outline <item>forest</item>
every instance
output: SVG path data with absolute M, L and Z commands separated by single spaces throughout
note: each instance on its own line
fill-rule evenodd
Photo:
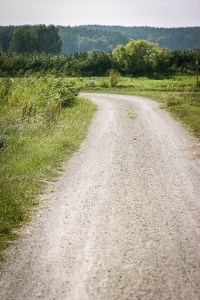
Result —
M 143 39 L 138 39 L 139 35 L 139 28 L 137 28 L 138 32 L 136 39 L 128 38 L 126 34 L 130 34 L 134 28 L 120 27 L 116 29 L 120 31 L 113 31 L 115 26 L 107 26 L 101 30 L 102 26 L 87 26 L 87 28 L 81 26 L 72 28 L 40 25 L 34 26 L 27 25 L 15 27 L 13 26 L 4 27 L 0 27 L 0 77 L 11 76 L 38 75 L 43 75 L 47 73 L 60 76 L 106 76 L 111 69 L 117 70 L 121 75 L 142 76 L 150 76 L 157 74 L 167 74 L 195 72 L 200 58 L 200 47 L 197 49 L 198 39 L 193 42 L 193 48 L 181 50 L 172 50 L 166 47 L 162 47 L 157 43 L 148 40 L 148 34 L 150 34 L 150 28 L 146 28 L 146 36 L 145 33 L 145 28 L 140 28 Z M 191 42 L 199 28 L 191 28 Z M 185 39 L 187 39 L 187 29 L 182 28 L 182 35 L 185 31 Z M 178 34 L 178 28 L 171 31 Z M 153 35 L 154 28 L 152 32 L 152 37 L 157 35 Z
M 4 52 L 14 48 L 13 41 L 20 34 L 20 30 L 24 31 L 24 27 L 26 28 L 26 34 L 31 31 L 31 36 L 36 37 L 39 33 L 40 39 L 45 38 L 44 31 L 48 32 L 47 36 L 52 33 L 54 40 L 53 44 L 55 45 L 55 36 L 58 44 L 56 49 L 57 53 L 61 47 L 61 54 L 68 55 L 83 52 L 83 53 L 95 50 L 104 51 L 104 52 L 111 51 L 119 44 L 126 45 L 130 39 L 139 40 L 146 40 L 157 44 L 161 48 L 167 48 L 174 51 L 177 50 L 192 50 L 200 48 L 200 27 L 172 28 L 137 27 L 109 26 L 92 25 L 71 27 L 58 26 L 56 27 L 52 25 L 45 27 L 45 25 L 36 25 L 38 26 L 0 26 L 0 49 Z M 55 50 L 50 47 L 50 40 L 46 40 L 50 53 L 55 53 Z M 60 44 L 59 38 L 62 40 L 62 47 Z M 45 52 L 46 52 L 46 49 L 41 49 Z
M 0 27 L 0 50 L 4 52 L 11 51 L 9 52 L 24 53 L 45 53 L 60 54 L 61 50 L 62 42 L 61 38 L 58 33 L 58 28 L 52 25 L 48 26 L 42 25 L 37 25 L 33 26 L 29 25 L 25 25 L 23 26 L 14 26 Z
M 111 33 L 118 32 L 125 36 L 129 39 L 140 40 L 140 39 L 149 41 L 157 44 L 161 47 L 167 48 L 171 50 L 175 50 L 194 49 L 200 47 L 200 27 L 195 27 L 167 28 L 143 27 L 134 27 L 112 26 L 93 26 L 89 25 L 87 26 L 83 26 L 83 28 L 97 30 L 105 31 Z
M 150 42 L 156 43 L 162 48 L 167 48 L 171 50 L 186 50 L 200 48 L 200 27 L 172 28 L 137 27 L 110 26 L 88 25 L 89 26 L 66 27 L 58 26 L 59 30 L 59 34 L 63 41 L 62 50 L 61 54 L 73 54 L 77 52 L 86 52 L 94 50 L 108 51 L 113 50 L 116 46 L 120 44 L 125 45 L 130 39 L 139 40 L 146 40 Z

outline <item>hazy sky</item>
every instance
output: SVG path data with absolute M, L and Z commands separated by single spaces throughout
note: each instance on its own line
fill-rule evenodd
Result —
M 14 0 L 0 0 L 0 25 L 13 25 L 36 24 L 49 24 L 69 26 L 95 24 L 102 25 L 142 26 L 165 27 L 177 27 L 200 26 L 200 0 L 97 0 Z

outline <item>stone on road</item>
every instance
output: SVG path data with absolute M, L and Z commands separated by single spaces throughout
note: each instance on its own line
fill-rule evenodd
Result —
M 178 123 L 171 118 L 156 102 L 143 98 L 132 96 L 97 94 L 81 94 L 95 102 L 99 108 L 92 123 L 87 137 L 80 150 L 71 160 L 59 181 L 54 191 L 28 227 L 23 231 L 20 238 L 8 252 L 7 262 L 2 263 L 0 287 L 0 298 L 12 300 L 54 299 L 59 300 L 75 300 L 150 299 L 155 300 L 174 299 L 200 299 L 200 166 L 199 141 L 194 138 Z

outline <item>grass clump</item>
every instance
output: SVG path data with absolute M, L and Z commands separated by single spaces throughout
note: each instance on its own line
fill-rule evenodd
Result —
M 1 81 L 0 86 L 0 157 L 1 164 L 0 169 L 0 250 L 5 249 L 11 240 L 16 237 L 14 229 L 20 227 L 23 223 L 29 219 L 31 208 L 38 204 L 37 196 L 42 192 L 46 181 L 54 179 L 58 173 L 62 161 L 67 160 L 79 147 L 86 135 L 87 130 L 96 108 L 96 106 L 90 102 L 77 97 L 77 91 L 75 85 L 70 83 L 63 79 L 47 78 L 40 79 L 32 78 L 27 79 L 15 79 L 11 82 L 6 79 Z

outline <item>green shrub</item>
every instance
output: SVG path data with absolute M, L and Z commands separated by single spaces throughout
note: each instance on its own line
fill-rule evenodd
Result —
M 75 84 L 70 82 L 66 82 L 66 80 L 52 77 L 52 78 L 41 77 L 41 78 L 30 77 L 30 78 L 19 79 L 15 79 L 12 83 L 12 89 L 7 89 L 9 88 L 3 90 L 8 99 L 8 102 L 10 106 L 18 107 L 21 111 L 21 118 L 24 120 L 28 120 L 40 117 L 49 120 L 53 120 L 57 114 L 59 114 L 61 108 L 70 106 L 75 103 L 78 90 L 75 86 Z
M 115 87 L 118 83 L 120 79 L 120 73 L 116 70 L 111 69 L 109 72 L 109 79 L 111 87 Z
M 109 87 L 109 83 L 107 78 L 101 78 L 99 84 L 101 87 L 108 88 Z

